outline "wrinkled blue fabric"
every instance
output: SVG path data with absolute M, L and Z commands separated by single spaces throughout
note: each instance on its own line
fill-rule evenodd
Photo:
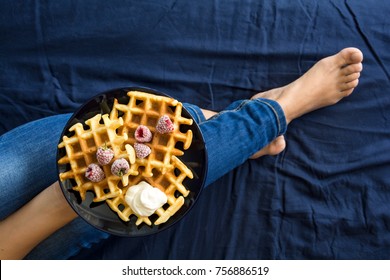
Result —
M 0 2 L 1 17 L 0 68 L 0 134 L 26 122 L 61 113 L 71 113 L 92 96 L 102 91 L 123 86 L 145 86 L 162 91 L 184 102 L 192 103 L 204 108 L 219 111 L 235 101 L 247 99 L 257 92 L 284 85 L 298 78 L 319 59 L 337 52 L 343 47 L 356 46 L 364 52 L 364 66 L 359 85 L 353 94 L 336 105 L 310 113 L 291 123 L 286 133 L 287 147 L 280 155 L 246 162 L 215 182 L 203 192 L 197 204 L 181 222 L 161 234 L 137 239 L 112 237 L 81 252 L 73 258 L 104 259 L 390 259 L 390 178 L 387 174 L 390 167 L 389 141 L 390 137 L 390 54 L 388 50 L 390 19 L 390 7 L 386 0 L 303 1 L 250 1 L 207 0 L 191 1 L 91 1 L 5 1 Z

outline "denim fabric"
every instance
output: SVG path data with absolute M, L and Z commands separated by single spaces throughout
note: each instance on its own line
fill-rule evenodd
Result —
M 57 180 L 56 157 L 57 147 L 63 128 L 71 115 L 66 114 L 46 118 L 28 123 L 0 136 L 0 162 L 3 166 L 0 169 L 0 199 L 3 203 L 0 204 L 0 221 L 29 201 L 37 194 Z M 36 248 L 27 255 L 25 259 L 65 259 L 76 254 L 81 248 L 90 246 L 94 243 L 108 237 L 109 234 L 96 229 L 80 218 L 77 218 L 70 223 L 39 244 Z
M 0 202 L 0 219 L 3 219 L 27 202 L 44 189 L 57 180 L 56 159 L 56 150 L 62 130 L 71 115 L 65 114 L 50 117 L 35 121 L 21 126 L 0 136 L 0 161 L 3 165 L 0 169 Z M 245 161 L 250 156 L 265 146 L 276 137 L 284 133 L 286 129 L 286 121 L 282 110 L 276 102 L 264 99 L 236 101 L 225 110 L 206 121 L 199 107 L 189 104 L 184 104 L 185 107 L 198 123 L 202 131 L 208 153 L 208 175 L 206 179 L 206 186 L 213 182 Z M 96 229 L 80 218 L 77 218 L 70 223 L 39 244 L 25 259 L 66 259 L 76 254 L 82 248 L 88 248 L 94 243 L 109 237 L 109 234 Z
M 208 156 L 208 172 L 205 185 L 207 186 L 247 160 L 252 155 L 268 144 L 278 136 L 284 134 L 287 128 L 286 120 L 282 109 L 277 102 L 266 99 L 258 99 L 254 100 L 243 100 L 232 103 L 226 110 L 222 111 L 208 120 L 200 124 L 200 128 L 202 132 L 206 145 Z
M 204 115 L 203 114 L 201 110 L 198 106 L 191 104 L 187 103 L 183 103 L 183 107 L 189 112 L 195 121 L 196 123 L 200 124 L 200 123 L 205 121 L 206 120 Z
M 16 210 L 44 189 L 53 183 L 57 180 L 56 163 L 57 145 L 59 141 L 63 128 L 71 115 L 59 115 L 34 121 L 18 127 L 0 136 L 0 162 L 1 166 L 0 171 L 0 198 L 2 202 L 8 201 L 12 203 L 0 203 L 0 219 L 3 219 Z

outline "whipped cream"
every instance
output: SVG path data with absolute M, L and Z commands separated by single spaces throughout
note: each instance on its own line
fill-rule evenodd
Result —
M 153 187 L 148 182 L 142 181 L 136 185 L 129 187 L 126 193 L 125 198 L 126 203 L 130 206 L 134 213 L 140 216 L 149 216 L 153 214 L 157 209 L 161 207 L 167 202 L 167 198 L 166 194 L 157 188 Z

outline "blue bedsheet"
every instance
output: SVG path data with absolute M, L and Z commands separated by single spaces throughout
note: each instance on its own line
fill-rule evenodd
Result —
M 101 91 L 124 86 L 145 86 L 165 92 L 184 102 L 190 102 L 207 109 L 221 110 L 233 101 L 251 97 L 254 93 L 286 84 L 298 78 L 318 60 L 348 46 L 358 47 L 364 52 L 364 67 L 359 86 L 352 95 L 336 105 L 310 113 L 291 123 L 286 134 L 287 149 L 278 156 L 249 161 L 207 188 L 196 205 L 184 220 L 160 234 L 141 238 L 112 237 L 81 252 L 73 258 L 100 259 L 390 259 L 390 89 L 390 7 L 386 0 L 315 1 L 311 0 L 243 1 L 202 0 L 196 1 L 94 1 L 9 1 L 0 2 L 0 134 L 28 121 L 60 113 L 72 112 L 88 99 Z

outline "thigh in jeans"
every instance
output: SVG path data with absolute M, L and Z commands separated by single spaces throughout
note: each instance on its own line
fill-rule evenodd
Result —
M 61 133 L 71 114 L 54 116 L 35 121 L 21 126 L 0 136 L 0 162 L 1 166 L 0 171 L 0 198 L 2 202 L 0 208 L 0 220 L 8 216 L 26 203 L 39 193 L 57 180 L 56 156 L 57 152 L 57 147 Z M 100 231 L 89 225 L 80 218 L 76 218 L 75 220 L 56 232 L 38 245 L 25 259 L 65 259 L 77 253 L 81 248 L 91 246 L 91 244 L 109 236 L 108 234 Z
M 19 208 L 33 198 L 37 194 L 57 180 L 56 160 L 57 146 L 63 128 L 71 115 L 67 114 L 65 115 L 58 115 L 37 120 L 18 127 L 0 136 L 0 199 L 3 203 L 0 204 L 0 219 L 4 218 Z

